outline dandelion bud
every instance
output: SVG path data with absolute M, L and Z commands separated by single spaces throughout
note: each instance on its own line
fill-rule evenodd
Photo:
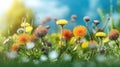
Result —
M 76 15 L 72 15 L 71 18 L 72 19 L 76 19 L 78 17 Z
M 48 29 L 44 26 L 39 26 L 35 31 L 35 33 L 34 34 L 38 37 L 42 38 L 43 37 L 48 33 Z
M 113 40 L 117 40 L 119 36 L 119 31 L 115 29 L 113 30 L 109 33 L 109 39 Z
M 94 24 L 97 26 L 99 23 L 99 21 L 98 20 L 94 20 Z
M 45 51 L 46 49 L 46 47 L 44 45 L 41 50 L 41 51 Z
M 52 43 L 51 42 L 47 42 L 47 46 L 50 47 L 52 46 Z
M 86 16 L 83 18 L 85 22 L 89 22 L 90 21 L 90 17 L 88 16 Z
M 59 20 L 55 17 L 52 19 L 55 21 Z

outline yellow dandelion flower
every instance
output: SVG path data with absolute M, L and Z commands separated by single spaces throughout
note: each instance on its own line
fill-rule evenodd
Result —
M 33 28 L 32 26 L 28 26 L 25 28 L 25 32 L 29 33 L 30 32 L 34 29 Z
M 83 48 L 88 48 L 88 46 L 89 42 L 87 41 L 85 42 L 83 42 L 81 46 Z
M 30 41 L 30 39 L 29 35 L 25 34 L 22 34 L 18 36 L 18 42 L 21 44 L 25 44 Z
M 64 20 L 58 20 L 56 23 L 56 24 L 61 25 L 69 24 L 68 23 L 68 21 L 63 19 Z
M 21 25 L 21 27 L 26 27 L 31 25 L 28 23 L 24 23 L 24 21 Z
M 95 35 L 95 36 L 100 37 L 105 37 L 106 35 L 106 33 L 102 32 L 97 32 Z

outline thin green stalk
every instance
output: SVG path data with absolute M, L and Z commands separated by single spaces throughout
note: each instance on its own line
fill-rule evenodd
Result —
M 119 44 L 118 40 L 115 40 L 115 42 L 118 48 L 119 48 Z
M 62 36 L 63 26 L 65 25 L 61 25 L 61 39 L 60 37 L 61 41 L 61 47 L 63 42 L 62 41 Z
M 93 40 L 92 34 L 91 33 L 88 27 L 88 22 L 86 22 L 86 27 L 87 29 L 91 40 Z

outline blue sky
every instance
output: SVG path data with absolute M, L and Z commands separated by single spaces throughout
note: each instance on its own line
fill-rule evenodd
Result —
M 105 14 L 108 14 L 110 10 L 110 0 L 21 0 L 19 1 L 23 1 L 27 7 L 33 9 L 33 10 L 35 14 L 36 19 L 35 23 L 37 24 L 41 23 L 39 22 L 43 20 L 42 19 L 47 16 L 56 17 L 60 19 L 64 19 L 63 18 L 68 20 L 69 22 L 69 26 L 65 26 L 68 28 L 72 28 L 71 29 L 75 26 L 79 24 L 85 25 L 83 19 L 83 17 L 87 15 L 88 16 L 90 16 L 93 21 L 93 19 L 97 19 L 101 20 L 100 19 L 97 9 L 100 8 L 104 11 Z M 0 3 L 0 17 L 2 16 L 5 11 L 11 4 L 12 0 L 4 0 L 4 1 Z M 76 14 L 78 16 L 76 20 L 76 23 L 74 24 L 70 22 L 70 17 L 72 14 Z M 113 6 L 113 12 L 117 5 L 117 0 L 113 0 L 112 4 Z M 55 24 L 51 22 L 50 21 L 50 25 L 52 25 L 54 27 Z M 37 18 L 40 17 L 40 19 Z M 4 4 L 5 3 L 7 4 Z
M 40 19 L 44 18 L 44 17 L 49 15 L 53 17 L 55 16 L 59 18 L 62 18 L 69 19 L 69 17 L 73 14 L 79 15 L 78 16 L 81 20 L 83 16 L 88 15 L 94 18 L 96 18 L 96 16 L 98 16 L 97 8 L 103 8 L 101 9 L 105 11 L 103 12 L 107 12 L 105 13 L 109 12 L 110 4 L 110 0 L 20 0 L 23 1 L 28 8 L 32 8 L 35 13 L 36 13 L 36 17 L 38 16 L 42 18 Z M 8 9 L 12 2 L 12 0 L 3 0 L 2 2 L 1 0 L 0 7 L 0 17 L 5 11 L 6 10 Z M 113 0 L 113 8 L 115 8 L 117 4 L 116 5 L 117 1 L 118 0 Z
M 36 23 L 37 24 L 39 24 L 42 19 L 46 16 L 56 17 L 60 19 L 64 19 L 62 18 L 69 20 L 69 25 L 66 26 L 66 28 L 73 29 L 75 26 L 80 24 L 81 25 L 85 25 L 84 20 L 83 22 L 83 17 L 87 15 L 88 16 L 90 16 L 91 20 L 97 19 L 101 21 L 100 18 L 100 17 L 97 10 L 99 8 L 101 8 L 105 14 L 106 16 L 110 11 L 110 0 L 24 0 L 25 3 L 27 7 L 29 7 L 33 9 L 36 14 L 36 18 L 39 17 L 41 18 L 39 19 L 35 19 L 37 20 Z M 76 20 L 76 23 L 75 24 L 71 23 L 70 18 L 70 17 L 72 14 L 76 14 L 78 16 Z M 113 6 L 113 12 L 117 5 L 117 0 L 113 0 L 112 4 Z M 51 22 L 48 24 L 52 26 L 52 29 L 56 28 L 55 27 L 55 24 Z M 92 21 L 90 24 L 91 26 Z M 52 31 L 54 30 L 50 30 Z

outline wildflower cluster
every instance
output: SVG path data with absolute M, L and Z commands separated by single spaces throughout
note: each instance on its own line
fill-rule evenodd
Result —
M 107 56 L 111 56 L 112 53 L 113 57 L 117 57 L 119 58 L 120 53 L 118 52 L 119 50 L 119 40 L 120 40 L 119 36 L 119 32 L 117 29 L 113 29 L 109 32 L 105 32 L 106 25 L 101 28 L 98 28 L 98 25 L 101 23 L 97 20 L 93 20 L 92 24 L 93 25 L 89 26 L 90 21 L 92 21 L 89 16 L 85 16 L 83 19 L 86 25 L 87 26 L 82 25 L 78 25 L 76 26 L 71 30 L 72 29 L 67 29 L 65 26 L 70 23 L 68 20 L 62 19 L 57 19 L 56 17 L 52 18 L 48 16 L 46 19 L 44 19 L 38 27 L 34 29 L 34 27 L 29 23 L 25 20 L 21 23 L 21 27 L 18 29 L 16 33 L 11 36 L 10 36 L 7 38 L 3 38 L 3 40 L 1 39 L 3 43 L 5 46 L 1 45 L 3 46 L 0 45 L 0 52 L 4 52 L 7 58 L 12 60 L 17 58 L 18 59 L 22 62 L 36 61 L 37 62 L 63 62 L 63 61 L 67 62 L 72 61 L 76 61 L 83 60 L 88 61 L 96 59 L 98 61 L 100 60 L 97 58 L 102 56 L 102 57 L 106 58 L 106 60 L 105 60 L 101 62 L 107 61 L 107 60 Z M 51 34 L 49 32 L 50 26 L 46 26 L 45 24 L 50 20 L 54 20 L 55 21 L 57 26 L 61 28 L 59 29 L 61 30 L 57 29 L 59 31 Z M 71 18 L 71 22 L 75 22 L 71 24 L 75 24 L 77 16 L 78 15 L 72 15 Z M 108 22 L 111 19 L 107 19 Z M 106 24 L 108 23 L 107 21 Z M 0 42 L 1 44 L 1 40 Z M 117 53 L 114 53 L 115 52 Z

